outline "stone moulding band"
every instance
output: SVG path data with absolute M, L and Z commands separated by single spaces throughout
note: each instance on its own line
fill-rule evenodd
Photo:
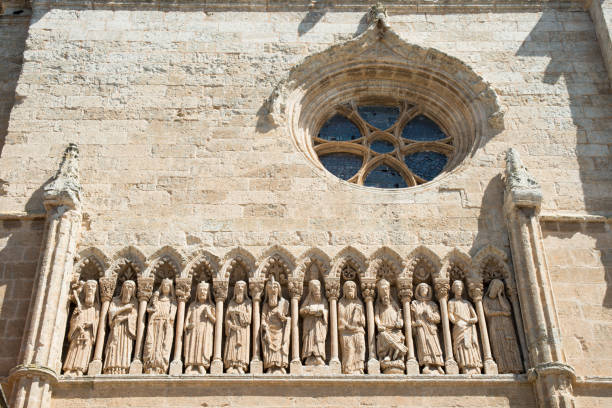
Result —
M 31 365 L 20 365 L 13 368 L 10 372 L 8 379 L 9 384 L 13 383 L 17 380 L 22 377 L 26 377 L 30 378 L 35 377 L 40 377 L 51 383 L 55 383 L 59 381 L 57 374 L 54 370 L 48 367 L 33 364 Z

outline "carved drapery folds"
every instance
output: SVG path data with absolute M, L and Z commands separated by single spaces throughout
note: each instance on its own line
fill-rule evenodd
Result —
M 381 248 L 367 258 L 354 248 L 346 248 L 332 259 L 314 248 L 297 260 L 282 248 L 274 247 L 265 252 L 260 262 L 241 247 L 230 251 L 223 260 L 201 249 L 188 257 L 169 247 L 162 248 L 148 259 L 132 246 L 122 250 L 110 259 L 92 247 L 80 252 L 70 292 L 71 312 L 66 321 L 70 326 L 63 363 L 63 373 L 70 376 L 108 374 L 197 375 L 229 373 L 312 374 L 320 373 L 371 374 L 467 374 L 488 373 L 519 373 L 524 371 L 520 319 L 514 319 L 519 311 L 514 281 L 503 251 L 490 246 L 482 249 L 473 258 L 455 249 L 442 259 L 425 247 L 416 248 L 404 259 L 389 248 Z

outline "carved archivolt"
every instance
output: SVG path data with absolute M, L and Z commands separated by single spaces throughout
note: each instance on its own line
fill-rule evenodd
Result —
M 524 341 L 514 280 L 504 252 L 490 245 L 482 249 L 473 257 L 455 248 L 442 258 L 429 248 L 421 246 L 404 256 L 387 247 L 378 248 L 367 257 L 354 247 L 345 247 L 332 258 L 318 248 L 311 248 L 297 257 L 279 245 L 269 248 L 256 257 L 244 248 L 231 249 L 221 258 L 203 249 L 187 254 L 166 245 L 147 258 L 135 247 L 126 247 L 110 258 L 95 248 L 86 248 L 79 253 L 70 290 L 71 309 L 64 367 L 65 375 L 126 374 L 185 374 L 266 372 L 279 373 L 324 372 L 429 374 L 523 372 Z M 487 322 L 499 332 L 489 334 Z

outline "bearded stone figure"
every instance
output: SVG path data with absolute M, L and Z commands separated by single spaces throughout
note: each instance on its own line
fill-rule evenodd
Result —
M 378 294 L 375 307 L 375 321 L 378 332 L 377 339 L 377 353 L 383 373 L 403 373 L 405 368 L 404 357 L 408 350 L 404 343 L 405 339 L 402 330 L 404 324 L 400 308 L 395 300 L 391 295 L 389 282 L 383 278 L 377 284 Z
M 185 367 L 185 374 L 205 374 L 210 365 L 211 358 L 213 351 L 214 341 L 213 332 L 216 319 L 215 315 L 216 309 L 210 298 L 209 284 L 205 282 L 200 282 L 196 289 L 196 298 L 190 305 L 187 312 L 185 322 L 185 339 L 184 343 Z
M 280 284 L 274 280 L 274 276 L 270 278 L 266 285 L 265 294 L 266 298 L 263 306 L 261 324 L 261 334 L 264 370 L 268 373 L 275 374 L 273 373 L 285 374 L 289 361 L 289 355 L 291 320 L 289 316 L 289 302 L 282 297 Z
M 70 320 L 70 326 L 68 334 L 69 346 L 63 367 L 65 376 L 82 376 L 86 371 L 92 355 L 92 348 L 96 339 L 100 307 L 97 297 L 97 282 L 89 279 L 86 283 L 75 283 L 72 288 L 71 299 L 76 305 Z M 79 298 L 82 292 L 84 292 L 84 300 L 82 304 Z
M 361 300 L 357 298 L 357 291 L 356 284 L 351 281 L 346 281 L 343 286 L 343 296 L 338 303 L 338 315 L 339 321 L 338 325 L 342 357 L 342 372 L 346 374 L 364 374 L 365 349 L 365 329 L 366 321 L 363 304 Z
M 317 280 L 310 280 L 308 286 L 308 293 L 300 309 L 300 315 L 303 321 L 302 340 L 302 352 L 301 356 L 307 366 L 320 366 L 325 365 L 326 354 L 325 347 L 327 333 L 329 309 L 326 299 L 322 296 L 321 289 L 321 283 Z
M 448 302 L 448 311 L 450 323 L 453 323 L 453 350 L 457 363 L 463 374 L 480 374 L 482 365 L 476 325 L 478 321 L 476 313 L 470 302 L 462 298 L 464 286 L 462 281 L 457 280 L 453 282 L 452 287 L 454 298 Z
M 104 374 L 126 374 L 128 373 L 131 360 L 134 341 L 136 337 L 138 308 L 137 301 L 134 296 L 136 286 L 133 280 L 127 280 L 122 284 L 120 296 L 114 297 L 109 307 L 108 318 L 110 330 L 106 346 L 104 369 Z
M 487 292 L 483 300 L 483 307 L 487 322 L 493 355 L 498 367 L 499 373 L 522 373 L 523 367 L 512 316 L 512 311 L 511 306 L 506 298 L 504 288 L 504 283 L 498 279 L 493 279 L 489 285 Z
M 246 282 L 239 281 L 235 284 L 233 297 L 230 302 L 227 310 L 225 322 L 225 333 L 226 337 L 225 346 L 224 363 L 227 373 L 233 373 L 244 374 L 248 367 L 250 355 L 250 328 L 252 317 L 252 306 L 251 301 L 246 292 L 247 286 Z
M 163 279 L 161 283 L 158 291 L 155 291 L 147 307 L 147 311 L 149 315 L 146 341 L 144 346 L 143 363 L 146 374 L 163 374 L 167 372 L 174 336 L 174 325 L 177 308 L 177 303 L 171 279 Z
M 415 298 L 411 303 L 412 326 L 416 341 L 417 356 L 419 363 L 422 367 L 422 374 L 444 374 L 443 366 L 444 361 L 438 334 L 438 325 L 441 320 L 438 305 L 432 299 L 432 289 L 427 283 L 421 283 L 416 287 Z

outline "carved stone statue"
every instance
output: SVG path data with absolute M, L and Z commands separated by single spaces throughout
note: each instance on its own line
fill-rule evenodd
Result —
M 227 373 L 235 373 L 244 374 L 248 367 L 250 355 L 250 328 L 252 317 L 252 306 L 250 298 L 247 295 L 247 284 L 243 281 L 239 281 L 235 284 L 233 297 L 231 300 L 228 307 L 225 320 L 225 333 L 226 337 L 225 346 L 224 363 Z
M 174 335 L 174 325 L 177 308 L 177 303 L 172 282 L 170 279 L 163 279 L 161 283 L 158 291 L 155 291 L 147 307 L 149 317 L 146 340 L 144 349 L 143 362 L 145 373 L 150 374 L 162 374 L 167 372 Z
M 291 319 L 289 316 L 289 304 L 287 300 L 282 297 L 280 284 L 274 280 L 273 275 L 266 284 L 265 296 L 266 298 L 263 306 L 261 324 L 261 336 L 264 368 L 267 373 L 278 373 L 285 374 L 289 361 Z
M 305 361 L 305 365 L 325 365 L 326 353 L 325 346 L 327 334 L 329 308 L 326 299 L 322 296 L 321 289 L 321 283 L 317 280 L 310 280 L 308 286 L 308 293 L 300 309 L 300 315 L 303 321 L 302 340 L 302 353 L 301 357 Z
M 196 289 L 196 299 L 190 304 L 186 315 L 185 324 L 185 339 L 184 343 L 185 367 L 185 374 L 205 374 L 210 365 L 214 343 L 213 331 L 216 320 L 215 314 L 216 310 L 215 306 L 210 299 L 209 284 L 205 282 L 200 282 Z
M 356 284 L 351 281 L 346 281 L 343 286 L 343 296 L 338 303 L 339 326 L 339 333 L 342 357 L 342 372 L 346 374 L 364 374 L 365 349 L 365 330 L 366 320 L 364 310 L 363 302 L 357 298 L 357 291 Z
M 484 312 L 486 317 L 490 340 L 494 358 L 498 366 L 499 373 L 519 373 L 523 371 L 523 367 L 512 316 L 512 312 L 511 305 L 505 296 L 504 289 L 504 283 L 498 279 L 493 279 L 490 283 L 486 294 L 483 300 L 483 304 Z
M 72 376 L 82 376 L 87 370 L 92 354 L 92 348 L 95 342 L 97 331 L 100 306 L 97 297 L 97 282 L 94 280 L 89 280 L 84 283 L 73 283 L 70 298 L 76 304 L 70 320 L 70 326 L 68 334 L 69 346 L 63 367 L 65 375 Z M 82 291 L 84 294 L 84 300 L 82 304 L 79 298 Z
M 126 374 L 128 373 L 131 360 L 134 341 L 136 337 L 138 307 L 136 298 L 134 297 L 136 286 L 133 280 L 127 280 L 122 284 L 120 295 L 114 298 L 109 306 L 108 319 L 110 330 L 106 346 L 104 369 L 104 374 Z
M 404 357 L 408 350 L 404 343 L 405 339 L 402 330 L 404 324 L 400 308 L 391 295 L 389 282 L 382 278 L 377 284 L 378 294 L 375 307 L 375 322 L 378 330 L 377 341 L 377 353 L 383 373 L 403 373 L 405 368 Z
M 462 281 L 457 280 L 452 283 L 452 290 L 455 297 L 448 302 L 448 311 L 450 323 L 453 323 L 453 350 L 456 361 L 463 374 L 480 374 L 482 365 L 476 325 L 478 321 L 476 313 L 470 302 L 462 298 L 464 286 Z
M 438 335 L 438 325 L 441 320 L 438 305 L 432 299 L 432 289 L 427 283 L 420 283 L 417 287 L 415 293 L 415 299 L 411 303 L 411 313 L 413 321 L 412 326 L 416 341 L 417 355 L 419 363 L 422 367 L 422 374 L 444 374 L 443 368 L 444 362 L 443 356 Z

